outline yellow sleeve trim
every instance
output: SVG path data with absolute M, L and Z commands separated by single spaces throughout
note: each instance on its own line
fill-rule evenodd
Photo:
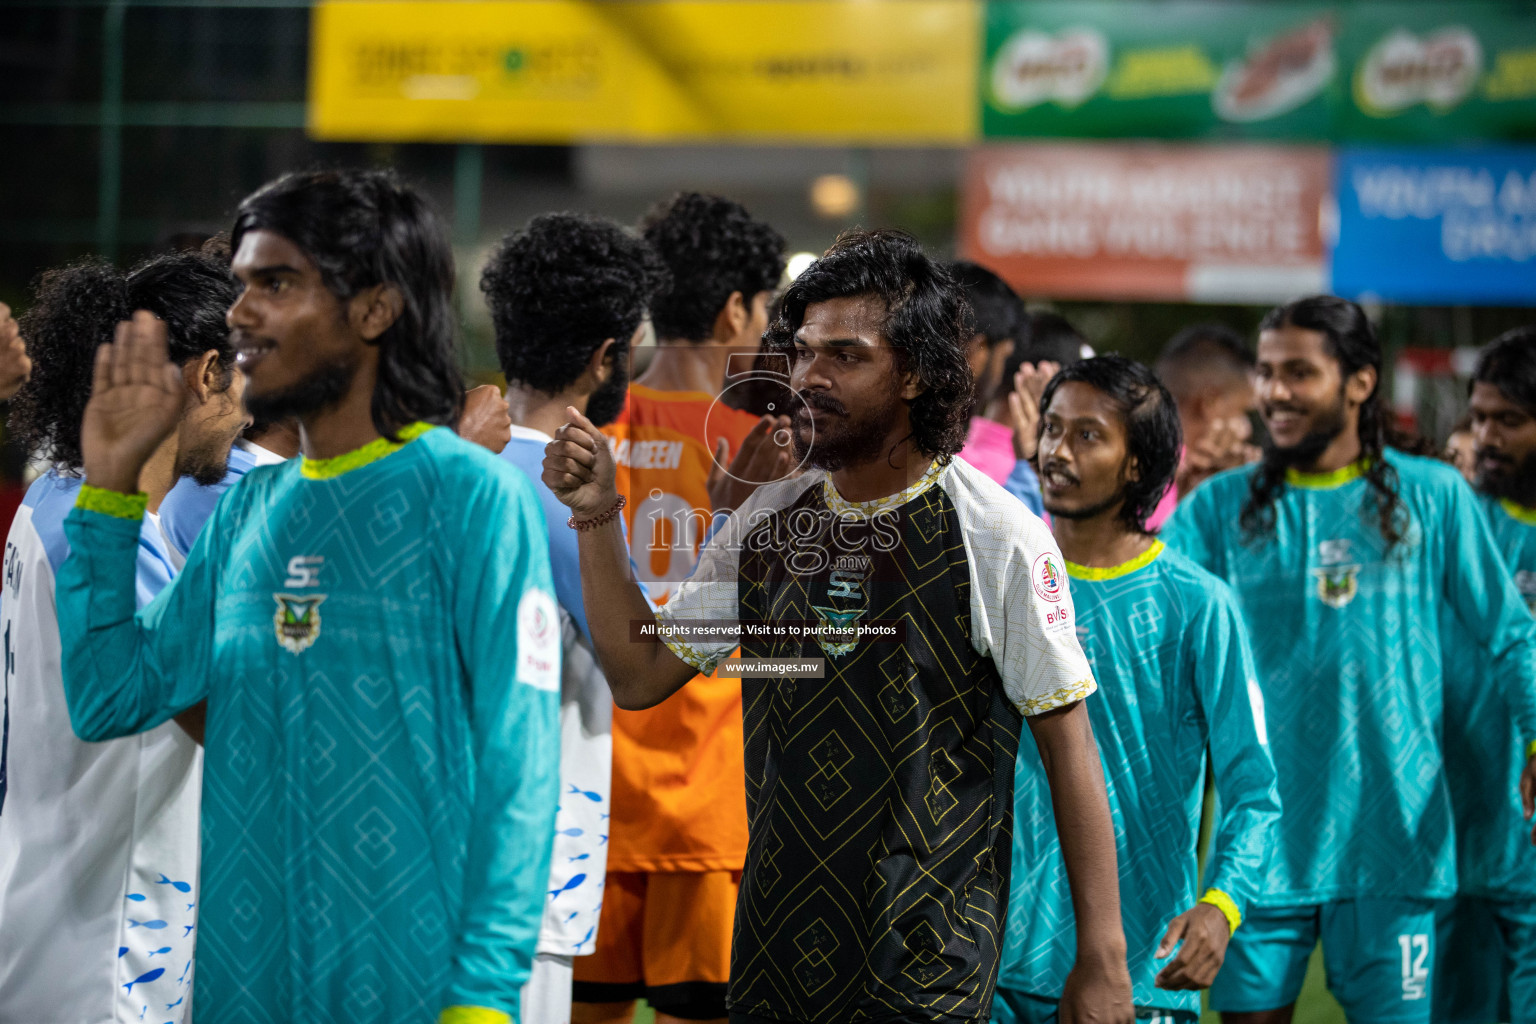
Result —
M 400 440 L 393 441 L 381 436 L 359 448 L 330 458 L 316 459 L 301 456 L 301 475 L 308 479 L 319 480 L 332 479 L 377 461 L 395 452 L 434 428 L 434 424 L 415 422 L 402 428 L 396 433 Z
M 1025 718 L 1070 704 L 1085 698 L 1097 690 L 1096 684 L 1091 678 L 1058 689 L 1051 693 L 1037 697 L 1028 698 L 1017 705 Z
M 1527 760 L 1536 756 L 1536 740 L 1532 740 L 1527 745 L 1525 751 Z
M 441 1011 L 438 1024 L 510 1024 L 511 1016 L 506 1012 L 484 1007 L 459 1005 L 448 1007 Z
M 723 658 L 711 657 L 692 645 L 673 637 L 666 621 L 657 616 L 657 636 L 674 655 L 704 675 L 711 675 Z
M 143 492 L 129 494 L 83 484 L 78 493 L 75 507 L 121 519 L 138 521 L 144 518 L 147 508 L 147 494 Z
M 1242 917 L 1234 900 L 1227 894 L 1220 890 L 1211 888 L 1197 902 L 1214 906 L 1221 911 L 1228 923 L 1231 932 L 1235 933 L 1242 921 Z

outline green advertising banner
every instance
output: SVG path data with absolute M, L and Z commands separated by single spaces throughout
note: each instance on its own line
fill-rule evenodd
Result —
M 1209 2 L 1124 3 L 1111 0 L 1023 0 L 987 4 L 980 95 L 984 136 L 1106 137 L 1454 142 L 1478 139 L 1536 138 L 1536 2 L 1407 3 Z
M 1339 43 L 1350 73 L 1335 122 L 1334 137 L 1351 141 L 1431 142 L 1486 140 L 1536 141 L 1536 5 L 1464 2 L 1367 4 L 1348 9 Z

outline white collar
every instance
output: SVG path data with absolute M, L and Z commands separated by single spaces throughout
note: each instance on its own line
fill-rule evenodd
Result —
M 511 438 L 541 442 L 546 444 L 555 440 L 552 436 L 533 428 L 514 423 L 510 426 Z

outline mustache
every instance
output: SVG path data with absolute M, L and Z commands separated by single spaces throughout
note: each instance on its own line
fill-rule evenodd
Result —
M 1480 461 L 1489 461 L 1507 465 L 1511 465 L 1515 462 L 1514 458 L 1497 449 L 1486 447 L 1476 447 L 1474 454 L 1476 459 Z
M 1308 410 L 1288 403 L 1277 403 L 1260 404 L 1260 410 L 1261 416 L 1266 417 L 1278 412 L 1284 412 L 1293 413 L 1299 415 L 1305 415 Z
M 260 345 L 275 345 L 275 341 L 268 337 L 252 334 L 239 328 L 230 330 L 229 340 L 231 347 L 246 347 Z
M 840 415 L 847 415 L 847 409 L 845 405 L 833 397 L 823 392 L 815 391 L 797 391 L 796 396 L 809 408 Z
M 1046 460 L 1040 467 L 1041 474 L 1056 474 L 1066 479 L 1073 484 L 1080 484 L 1081 480 L 1077 475 L 1067 468 L 1064 463 L 1058 460 Z

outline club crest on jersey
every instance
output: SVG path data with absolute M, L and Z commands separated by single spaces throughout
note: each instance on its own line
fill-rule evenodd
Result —
M 841 610 L 823 606 L 811 606 L 811 610 L 816 614 L 818 627 L 816 638 L 818 645 L 830 656 L 837 657 L 850 653 L 858 646 L 857 625 L 863 616 L 865 609 Z
M 1047 552 L 1040 555 L 1033 562 L 1031 575 L 1034 588 L 1039 598 L 1051 602 L 1060 602 L 1064 588 L 1062 570 L 1051 553 Z
M 280 646 L 294 654 L 299 654 L 314 644 L 320 634 L 321 624 L 320 604 L 326 599 L 326 595 L 298 596 L 275 592 L 274 597 L 277 607 L 273 619 L 277 639 Z
M 817 617 L 816 641 L 829 656 L 838 657 L 852 652 L 858 645 L 858 624 L 865 614 L 868 600 L 863 587 L 872 563 L 868 556 L 842 556 L 837 559 L 835 569 L 830 573 L 827 594 L 829 601 L 845 600 L 861 602 L 858 607 L 843 609 L 830 606 L 810 606 Z
M 1354 599 L 1358 591 L 1357 579 L 1360 566 L 1356 564 L 1347 564 L 1351 556 L 1351 542 L 1346 539 L 1320 541 L 1318 548 L 1318 554 L 1322 567 L 1310 571 L 1316 580 L 1316 592 L 1320 600 L 1326 605 L 1333 608 L 1343 608 Z
M 1358 591 L 1357 577 L 1360 566 L 1356 565 L 1345 565 L 1315 569 L 1311 571 L 1316 580 L 1316 594 L 1322 602 L 1332 608 L 1343 608 L 1354 599 Z

